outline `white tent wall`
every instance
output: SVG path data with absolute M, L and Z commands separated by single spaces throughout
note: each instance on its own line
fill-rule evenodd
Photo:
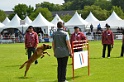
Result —
M 44 34 L 48 34 L 50 37 L 50 34 L 51 26 L 46 26 L 42 27 L 38 27 L 41 28 Z M 34 26 L 34 28 L 35 28 L 35 27 Z
M 0 22 L 0 32 L 3 30 L 5 25 Z

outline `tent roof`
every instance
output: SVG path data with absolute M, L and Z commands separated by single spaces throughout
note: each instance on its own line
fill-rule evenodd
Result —
M 71 19 L 67 22 L 66 21 L 65 26 L 69 26 L 78 25 L 87 25 L 89 23 L 87 22 L 83 19 L 81 17 L 76 11 L 75 13 Z
M 37 17 L 35 19 L 30 25 L 33 25 L 31 26 L 35 27 L 48 26 L 55 26 L 55 25 L 51 23 L 44 18 L 40 12 Z
M 50 22 L 52 23 L 56 25 L 57 25 L 58 22 L 63 22 L 63 21 L 58 15 L 57 13 L 56 15 L 52 21 Z
M 29 24 L 33 22 L 32 21 L 27 15 L 25 19 L 24 18 L 25 23 Z
M 112 13 L 106 21 L 119 20 L 123 20 L 113 11 Z
M 0 27 L 3 27 L 4 25 L 4 23 L 3 25 L 0 21 Z
M 7 25 L 10 21 L 8 17 L 6 17 L 4 21 L 2 23 L 5 25 Z
M 20 20 L 21 20 L 18 16 L 16 13 L 15 15 L 10 22 L 6 25 L 4 26 L 8 28 L 13 27 L 17 27 L 15 28 L 19 27 L 23 27 L 22 26 L 21 24 L 20 26 Z M 23 24 L 24 27 L 28 25 L 26 23 L 24 26 Z
M 85 20 L 85 21 L 90 22 L 99 21 L 92 13 L 91 11 L 90 13 Z

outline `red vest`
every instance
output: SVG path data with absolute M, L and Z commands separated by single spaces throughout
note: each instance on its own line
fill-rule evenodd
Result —
M 102 44 L 112 44 L 113 46 L 114 42 L 114 36 L 112 31 L 110 30 L 105 30 L 104 32 L 103 30 L 102 37 Z

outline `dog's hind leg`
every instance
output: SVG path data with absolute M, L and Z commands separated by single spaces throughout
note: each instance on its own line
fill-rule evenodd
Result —
M 24 76 L 25 78 L 28 70 L 29 70 L 31 63 L 27 63 L 26 66 L 25 74 Z
M 22 69 L 25 65 L 27 62 L 26 62 L 18 69 Z
M 43 56 L 45 55 L 41 56 L 41 58 L 45 57 Z

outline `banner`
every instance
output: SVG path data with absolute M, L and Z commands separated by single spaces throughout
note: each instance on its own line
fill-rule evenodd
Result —
M 79 52 L 75 52 L 74 55 L 74 69 L 77 69 L 83 67 L 88 66 L 88 51 L 83 51 Z

